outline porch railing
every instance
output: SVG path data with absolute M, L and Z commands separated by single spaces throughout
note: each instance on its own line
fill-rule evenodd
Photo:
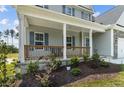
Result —
M 51 56 L 49 55 L 54 54 L 56 57 L 63 58 L 63 46 L 46 46 L 42 45 L 44 46 L 40 45 L 24 45 L 24 56 L 26 60 L 30 59 L 34 60 L 35 59 L 42 59 L 42 57 Z M 73 56 L 77 56 L 82 57 L 84 53 L 85 55 L 85 53 L 89 54 L 89 49 L 91 48 L 87 47 L 67 47 L 67 52 L 66 50 L 67 56 L 68 58 Z

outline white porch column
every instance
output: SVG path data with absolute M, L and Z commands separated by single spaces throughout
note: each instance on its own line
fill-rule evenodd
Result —
M 90 45 L 89 43 L 90 47 L 90 57 L 92 57 L 93 53 L 93 47 L 92 40 L 93 42 L 92 37 L 92 29 L 90 29 L 89 35 L 89 39 L 90 43 L 89 41 Z
M 19 60 L 21 63 L 25 62 L 24 53 L 24 46 L 26 43 L 26 31 L 25 20 L 24 15 L 19 14 L 18 17 L 19 15 L 19 23 L 20 21 L 19 26 L 20 24 L 19 31 Z
M 112 28 L 111 30 L 111 55 L 113 58 L 114 54 L 114 32 Z
M 81 40 L 81 47 L 85 47 L 84 46 L 84 37 L 83 32 L 80 33 L 82 34 L 81 37 L 82 35 Z M 82 49 L 82 55 L 83 53 L 83 48 Z
M 63 27 L 63 47 L 64 45 L 63 50 L 63 59 L 66 60 L 67 59 L 66 52 L 67 49 L 66 44 L 66 24 L 64 22 Z

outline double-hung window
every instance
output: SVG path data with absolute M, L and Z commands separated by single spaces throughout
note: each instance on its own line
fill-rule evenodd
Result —
M 70 15 L 72 16 L 73 14 L 73 8 L 66 6 L 65 9 L 65 14 Z
M 35 33 L 35 38 L 34 36 L 35 40 L 35 45 L 44 45 L 44 34 L 42 33 Z
M 81 18 L 86 20 L 90 20 L 90 18 L 89 14 L 85 12 L 81 12 Z
M 71 47 L 72 45 L 72 38 L 73 37 L 69 36 L 67 38 L 67 47 Z
M 86 37 L 85 40 L 85 46 L 87 47 L 91 46 L 89 44 L 90 41 L 88 37 Z

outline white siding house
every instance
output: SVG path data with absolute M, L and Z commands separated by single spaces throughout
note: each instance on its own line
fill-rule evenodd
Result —
M 22 5 L 24 6 L 13 6 L 16 8 L 19 19 L 20 24 L 19 31 L 19 59 L 22 63 L 30 59 L 30 60 L 39 59 L 45 56 L 49 56 L 52 53 L 56 55 L 56 56 L 65 60 L 70 57 L 74 56 L 78 56 L 82 57 L 83 54 L 88 53 L 91 57 L 93 53 L 94 40 L 92 39 L 96 39 L 92 36 L 95 34 L 104 33 L 106 29 L 106 26 L 98 23 L 92 22 L 92 17 L 93 11 L 91 6 L 77 6 L 73 5 L 69 6 L 55 5 L 57 6 L 52 5 L 44 6 L 28 6 Z M 65 9 L 63 12 L 63 8 Z M 100 46 L 97 47 L 100 48 Z
M 115 59 L 118 58 L 124 58 L 124 6 L 119 5 L 121 6 L 116 6 L 110 10 L 104 13 L 96 18 L 96 22 L 106 25 L 107 25 L 107 29 L 105 33 L 103 34 L 108 36 L 106 38 L 106 36 L 104 37 L 105 41 L 102 39 L 98 41 L 100 42 L 104 42 L 101 44 L 106 44 L 104 48 L 105 49 L 104 52 L 108 51 L 109 52 L 105 54 L 108 55 Z M 98 50 L 99 52 L 97 53 L 101 53 L 101 48 L 99 48 Z M 99 43 L 98 45 L 95 46 L 98 47 L 99 47 Z M 94 41 L 97 42 L 97 41 L 98 40 Z M 111 55 L 110 54 L 111 51 Z

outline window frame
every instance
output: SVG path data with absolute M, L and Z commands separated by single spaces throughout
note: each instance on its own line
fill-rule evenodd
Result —
M 44 46 L 45 41 L 44 34 L 43 32 L 34 32 L 34 45 L 36 45 L 36 42 L 42 42 Z M 43 41 L 40 41 L 36 40 L 36 36 L 35 35 L 37 34 L 42 34 L 43 36 Z
M 68 47 L 72 47 L 73 45 L 73 41 L 72 36 L 67 36 L 66 39 L 66 46 Z M 67 38 L 71 38 L 71 42 L 69 42 L 68 43 Z M 71 46 L 68 46 L 68 44 L 71 44 Z M 70 48 L 69 48 L 67 49 L 72 49 Z
M 85 47 L 90 47 L 90 40 L 89 37 L 85 37 Z M 89 46 L 87 46 L 87 38 L 89 40 L 88 44 Z
M 90 20 L 90 14 L 86 12 L 83 12 L 82 10 L 81 14 L 81 18 L 87 20 L 91 21 Z
M 73 8 L 68 6 L 65 6 L 65 14 L 72 16 L 73 14 Z M 69 11 L 71 12 L 70 14 L 68 9 L 72 9 Z

